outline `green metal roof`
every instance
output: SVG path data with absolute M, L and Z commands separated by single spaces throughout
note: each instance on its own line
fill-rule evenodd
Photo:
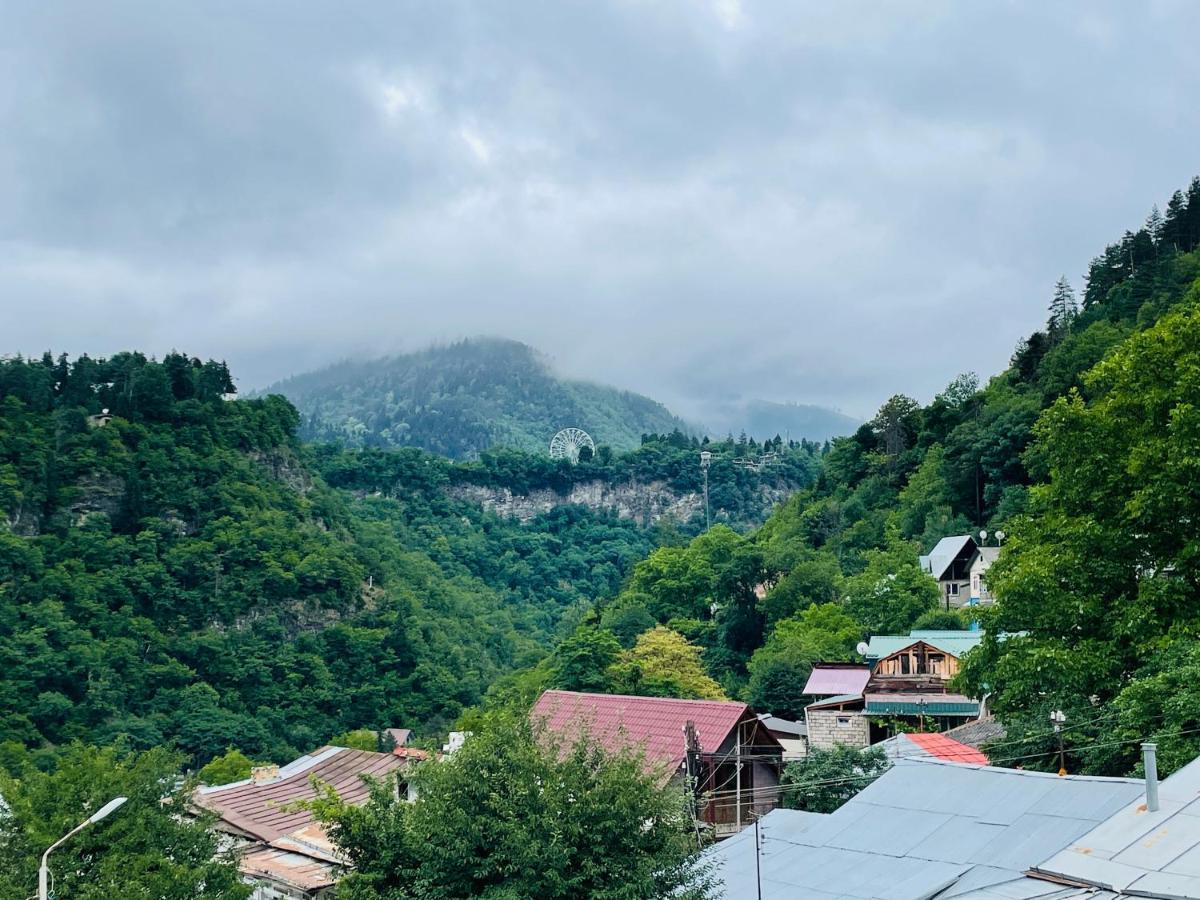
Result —
M 941 715 L 952 716 L 976 716 L 979 712 L 979 704 L 973 701 L 956 700 L 919 702 L 912 700 L 887 699 L 868 699 L 865 705 L 865 713 L 869 715 L 882 715 L 937 716 Z
M 865 657 L 870 661 L 880 660 L 920 641 L 958 658 L 980 643 L 984 636 L 984 631 L 952 630 L 912 630 L 909 635 L 876 635 L 871 637 Z

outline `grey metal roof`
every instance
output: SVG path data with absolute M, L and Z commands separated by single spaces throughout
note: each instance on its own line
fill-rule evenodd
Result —
M 961 535 L 942 538 L 933 548 L 927 556 L 927 566 L 926 571 L 939 581 L 953 561 L 968 543 L 974 543 L 973 537 L 969 535 Z
M 770 731 L 776 734 L 785 734 L 798 737 L 807 736 L 807 723 L 800 721 L 790 720 L 764 713 L 758 715 L 759 721 Z
M 1096 897 L 1095 888 L 1110 892 L 1099 896 L 1161 898 L 1168 900 L 1189 900 L 1200 897 L 1200 762 L 1198 758 L 1159 785 L 1160 810 L 1148 812 L 1143 796 L 1139 796 L 1092 829 L 1032 868 L 1042 876 L 1090 886 L 1076 889 L 1063 897 Z M 1024 879 L 1037 884 L 1048 884 L 1043 878 Z M 984 893 L 974 893 L 967 896 L 982 898 L 991 896 Z
M 761 820 L 762 847 L 760 861 L 764 900 L 791 900 L 798 897 L 836 900 L 940 900 L 1015 882 L 1019 892 L 1022 873 L 1050 852 L 1066 846 L 1140 794 L 1143 785 L 1135 780 L 1055 776 L 1036 772 L 954 764 L 922 759 L 905 759 L 837 811 L 825 816 L 777 809 Z M 727 900 L 753 900 L 757 897 L 753 828 L 705 852 L 717 866 Z M 970 894 L 981 897 L 1004 898 L 1005 894 Z M 1015 898 L 1039 896 L 1016 893 Z

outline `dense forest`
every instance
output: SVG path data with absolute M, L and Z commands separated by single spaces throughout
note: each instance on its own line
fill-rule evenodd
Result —
M 994 609 L 972 612 L 989 633 L 983 647 L 968 657 L 962 687 L 990 701 L 1009 729 L 1007 752 L 1034 766 L 1050 766 L 1053 748 L 1048 713 L 1063 710 L 1071 770 L 1123 775 L 1136 767 L 1138 741 L 1155 736 L 1167 766 L 1176 766 L 1200 753 L 1200 702 L 1188 687 L 1200 670 L 1196 495 L 1200 438 L 1195 410 L 1200 384 L 1200 188 L 1200 179 L 1091 262 L 1080 301 L 1065 276 L 1048 294 L 1048 323 L 1018 345 L 1009 368 L 983 385 L 973 373 L 959 376 L 926 406 L 898 394 L 853 435 L 833 442 L 814 485 L 793 495 L 758 531 L 744 536 L 718 527 L 683 546 L 661 547 L 637 565 L 615 599 L 600 603 L 554 656 L 496 686 L 491 703 L 523 698 L 548 685 L 618 691 L 630 688 L 629 668 L 639 658 L 644 692 L 684 692 L 690 689 L 647 656 L 645 644 L 671 642 L 731 695 L 784 715 L 801 713 L 805 678 L 816 660 L 853 659 L 856 642 L 871 633 L 966 625 L 966 612 L 938 610 L 936 586 L 918 568 L 917 556 L 947 534 L 1004 530 L 1009 537 L 990 581 L 1000 600 Z
M 477 338 L 408 354 L 367 361 L 349 361 L 319 371 L 286 379 L 266 391 L 285 395 L 301 412 L 301 437 L 312 441 L 337 443 L 351 447 L 415 447 L 459 459 L 468 458 L 490 447 L 505 447 L 543 453 L 556 431 L 569 426 L 583 427 L 598 442 L 619 451 L 638 447 L 641 434 L 692 430 L 660 404 L 642 395 L 592 383 L 561 378 L 535 350 L 519 342 L 494 338 Z
M 137 748 L 173 743 L 198 764 L 234 744 L 259 758 L 287 759 L 351 727 L 402 724 L 443 729 L 501 673 L 540 658 L 564 621 L 618 588 L 627 569 L 670 533 L 568 506 L 521 526 L 407 481 L 403 495 L 359 497 L 331 488 L 319 477 L 323 456 L 297 442 L 298 413 L 281 397 L 230 401 L 230 376 L 223 365 L 171 354 L 158 363 L 135 353 L 107 359 L 13 359 L 0 364 L 0 666 L 0 738 L 36 746 L 80 739 L 102 744 L 119 739 Z M 425 457 L 429 471 L 444 462 Z
M 613 512 L 564 504 L 521 524 L 454 497 L 447 487 L 468 482 L 520 491 L 599 479 L 666 483 L 681 491 L 701 489 L 700 442 L 679 432 L 644 436 L 638 450 L 620 455 L 606 447 L 577 465 L 519 451 L 489 451 L 470 464 L 415 450 L 350 449 L 300 443 L 298 412 L 279 395 L 236 401 L 227 367 L 172 352 L 160 362 L 130 352 L 105 360 L 43 357 L 0 361 L 0 671 L 0 739 L 49 748 L 75 739 L 145 748 L 170 744 L 199 765 L 233 745 L 256 758 L 284 760 L 352 728 L 415 725 L 428 736 L 446 728 L 502 674 L 536 662 L 599 601 L 615 596 L 634 564 L 659 546 L 681 543 L 704 528 L 703 517 L 649 526 Z M 768 513 L 760 488 L 790 489 L 812 483 L 822 447 L 741 441 L 702 444 L 713 455 L 709 475 L 714 520 L 760 522 Z M 773 459 L 760 473 L 732 461 Z

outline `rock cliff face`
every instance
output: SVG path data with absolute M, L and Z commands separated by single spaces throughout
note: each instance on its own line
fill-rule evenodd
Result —
M 514 518 L 524 523 L 561 505 L 579 504 L 597 511 L 615 511 L 620 518 L 630 519 L 646 524 L 653 524 L 664 518 L 685 522 L 704 514 L 704 496 L 698 492 L 677 492 L 662 481 L 645 483 L 629 482 L 612 484 L 597 480 L 575 485 L 567 494 L 545 489 L 522 494 L 506 489 L 466 484 L 449 487 L 448 493 L 455 498 L 476 503 L 505 517 Z M 764 519 L 772 507 L 790 494 L 790 489 L 764 486 L 760 489 L 762 514 L 759 518 Z M 722 520 L 721 510 L 714 507 L 712 511 L 713 521 Z
M 455 485 L 448 492 L 456 498 L 476 503 L 507 518 L 514 518 L 524 523 L 561 505 L 576 504 L 586 506 L 597 511 L 615 511 L 619 517 L 651 524 L 665 517 L 687 522 L 695 514 L 703 514 L 703 496 L 697 492 L 677 493 L 662 482 L 609 484 L 602 481 L 591 481 L 576 485 L 565 495 L 549 489 L 536 490 L 526 494 L 517 494 L 506 488 L 496 488 L 473 485 Z

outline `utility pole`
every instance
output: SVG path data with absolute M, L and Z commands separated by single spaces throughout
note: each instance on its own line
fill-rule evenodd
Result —
M 705 450 L 700 452 L 700 464 L 703 474 L 703 484 L 706 524 L 706 531 L 710 526 L 709 486 L 708 475 L 712 452 Z
M 1066 714 L 1061 710 L 1055 710 L 1050 713 L 1050 719 L 1053 725 L 1053 729 L 1057 736 L 1058 740 L 1059 769 L 1058 773 L 1061 777 L 1066 775 L 1064 737 L 1062 727 L 1066 720 Z
M 736 784 L 735 794 L 736 814 L 736 827 L 739 833 L 741 829 L 741 814 L 742 810 L 741 801 L 741 781 L 742 763 L 741 758 L 742 752 L 742 730 L 740 724 L 735 732 L 736 772 L 735 770 Z
M 756 874 L 757 900 L 762 900 L 761 867 L 760 863 L 761 859 L 761 849 L 760 836 L 759 817 L 756 816 L 754 821 L 756 856 Z

